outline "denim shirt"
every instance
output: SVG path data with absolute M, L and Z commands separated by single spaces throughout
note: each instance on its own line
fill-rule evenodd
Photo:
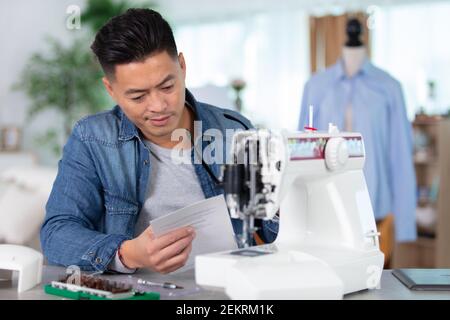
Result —
M 151 166 L 149 150 L 145 145 L 136 126 L 128 119 L 119 106 L 115 106 L 112 110 L 86 117 L 77 122 L 64 148 L 56 179 L 46 207 L 46 217 L 40 232 L 42 249 L 49 263 L 63 266 L 76 265 L 82 270 L 105 271 L 115 255 L 116 251 L 122 242 L 133 238 L 138 215 L 145 201 L 146 193 Z M 190 92 L 186 89 L 186 103 L 194 112 L 196 121 L 201 121 L 203 141 L 200 146 L 204 150 L 210 143 L 207 138 L 209 129 L 218 129 L 225 139 L 227 129 L 247 129 L 253 127 L 248 120 L 236 112 L 197 102 Z M 223 193 L 223 189 L 211 175 L 219 176 L 221 165 L 216 163 L 210 164 L 192 162 L 206 199 Z M 265 242 L 272 242 L 276 237 L 278 230 L 278 220 L 263 221 L 259 234 Z M 242 221 L 238 219 L 231 219 L 235 234 L 241 233 Z M 223 144 L 223 155 L 228 156 L 229 145 Z
M 396 241 L 401 242 L 413 241 L 417 238 L 416 217 L 416 179 L 413 160 L 413 140 L 412 127 L 407 118 L 405 104 L 400 83 L 386 72 L 376 67 L 366 59 L 359 71 L 350 79 L 345 73 L 344 63 L 342 59 L 334 65 L 314 75 L 307 83 L 304 90 L 298 130 L 302 130 L 308 121 L 309 106 L 314 105 L 314 126 L 319 130 L 327 130 L 330 122 L 341 128 L 345 128 L 345 118 L 347 106 L 351 106 L 352 114 L 352 130 L 359 132 L 363 135 L 366 155 L 364 169 L 364 173 L 374 213 L 376 219 L 382 219 L 389 213 L 394 214 L 395 234 Z

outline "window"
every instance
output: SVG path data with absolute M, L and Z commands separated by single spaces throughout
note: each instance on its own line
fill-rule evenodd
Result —
M 309 46 L 308 23 L 307 14 L 300 12 L 277 12 L 252 15 L 238 20 L 199 24 L 181 25 L 174 29 L 179 51 L 184 53 L 187 65 L 187 87 L 197 87 L 211 84 L 221 86 L 226 86 L 234 79 L 239 78 L 244 79 L 247 85 L 242 95 L 243 103 L 243 113 L 254 123 L 274 129 L 284 128 L 296 130 L 300 106 L 302 89 L 304 84 L 309 77 Z
M 409 118 L 412 119 L 420 106 L 424 106 L 426 111 L 432 113 L 441 113 L 450 109 L 450 42 L 448 38 L 448 30 L 450 30 L 450 3 L 425 3 L 421 4 L 406 5 L 381 8 L 377 13 L 375 20 L 375 24 L 372 35 L 372 59 L 375 65 L 387 71 L 394 77 L 401 82 L 405 95 Z M 434 82 L 435 92 L 434 106 L 428 97 L 429 93 L 429 82 Z

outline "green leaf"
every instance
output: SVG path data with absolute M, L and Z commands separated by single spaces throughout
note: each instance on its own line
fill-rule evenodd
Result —
M 113 17 L 121 14 L 125 12 L 130 8 L 150 8 L 155 7 L 155 3 L 148 1 L 141 1 L 138 5 L 136 1 L 132 2 L 124 0 L 120 0 L 115 1 L 111 0 L 89 0 L 86 7 L 81 16 L 82 23 L 87 23 L 91 28 L 96 33 L 107 21 Z
M 32 55 L 22 72 L 19 82 L 12 86 L 12 90 L 20 90 L 26 93 L 31 102 L 28 110 L 27 119 L 31 120 L 40 113 L 49 110 L 56 110 L 64 120 L 63 126 L 64 128 L 63 137 L 66 142 L 75 121 L 84 115 L 96 113 L 112 106 L 113 102 L 104 88 L 101 80 L 103 73 L 90 50 L 93 34 L 76 39 L 69 45 L 65 46 L 55 38 L 49 37 L 45 40 L 48 48 L 45 53 L 39 52 Z M 151 2 L 142 2 L 138 5 L 125 0 L 89 0 L 81 18 L 83 23 L 87 23 L 91 28 L 93 33 L 98 31 L 110 18 L 119 15 L 131 7 L 149 8 L 155 5 Z M 54 152 L 61 152 L 61 147 L 57 140 L 57 132 L 48 132 L 41 137 L 40 144 L 45 144 Z

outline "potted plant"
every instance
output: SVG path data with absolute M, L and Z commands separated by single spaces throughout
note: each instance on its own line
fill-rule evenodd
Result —
M 102 86 L 101 80 L 102 72 L 90 53 L 86 48 L 86 43 L 80 39 L 65 47 L 53 38 L 46 38 L 49 47 L 48 54 L 37 53 L 32 56 L 22 72 L 21 81 L 15 85 L 15 89 L 23 90 L 31 100 L 31 104 L 28 110 L 28 120 L 32 119 L 36 114 L 46 110 L 56 110 L 63 118 L 62 128 L 63 126 L 62 142 L 57 133 L 61 126 L 49 127 L 45 134 L 37 138 L 37 142 L 49 145 L 55 154 L 60 154 L 61 146 L 69 135 L 75 121 L 86 114 L 96 112 L 109 105 L 109 99 Z
M 137 7 L 125 0 L 105 0 L 101 1 L 95 0 L 89 0 L 86 7 L 81 16 L 81 24 L 89 26 L 88 33 L 80 33 L 80 37 L 75 37 L 71 45 L 65 46 L 53 38 L 47 38 L 49 49 L 46 54 L 40 53 L 34 53 L 25 67 L 20 82 L 13 87 L 25 92 L 32 102 L 28 110 L 28 120 L 32 119 L 39 113 L 49 110 L 56 110 L 62 117 L 62 131 L 60 126 L 49 126 L 45 133 L 37 137 L 36 141 L 39 146 L 46 146 L 50 148 L 55 156 L 59 156 L 75 122 L 84 115 L 95 113 L 111 106 L 112 102 L 103 87 L 101 80 L 103 73 L 91 52 L 89 46 L 96 31 L 112 17 L 121 14 L 131 7 Z M 149 7 L 153 5 L 147 2 L 141 3 L 138 7 Z

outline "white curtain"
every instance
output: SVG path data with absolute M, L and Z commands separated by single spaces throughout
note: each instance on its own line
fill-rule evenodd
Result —
M 301 94 L 304 83 L 309 77 L 309 40 L 307 15 L 302 12 L 278 12 L 253 15 L 239 19 L 198 24 L 188 24 L 175 27 L 175 35 L 179 51 L 184 53 L 187 64 L 187 86 L 196 87 L 208 85 L 227 86 L 234 79 L 239 78 L 244 80 L 247 85 L 243 93 L 243 112 L 254 124 L 275 129 L 285 128 L 290 129 L 296 129 L 300 107 Z
M 422 105 L 428 113 L 442 113 L 450 108 L 450 40 L 449 36 L 450 26 L 450 2 L 444 3 L 427 3 L 379 8 L 375 17 L 375 25 L 372 31 L 373 41 L 373 62 L 378 66 L 389 72 L 402 83 L 405 95 L 409 118 L 412 119 Z M 435 85 L 435 100 L 428 98 L 429 92 L 427 82 L 433 81 Z

